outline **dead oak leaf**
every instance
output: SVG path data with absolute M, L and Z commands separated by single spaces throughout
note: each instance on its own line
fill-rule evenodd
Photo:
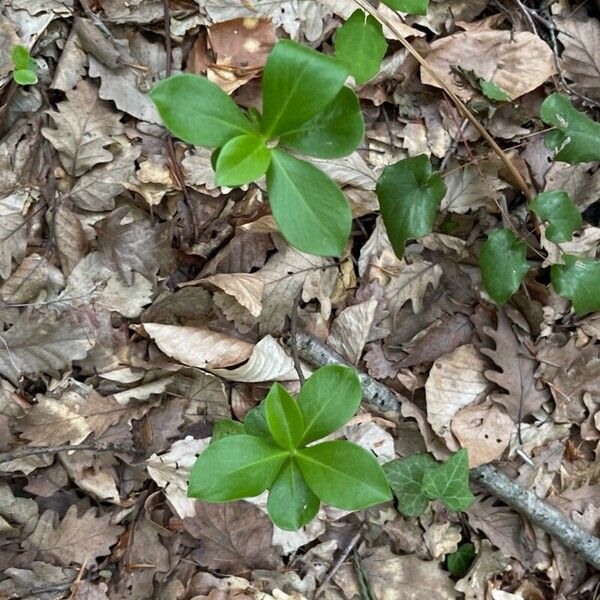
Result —
M 16 191 L 0 200 L 0 278 L 7 279 L 12 271 L 14 261 L 18 263 L 22 261 L 25 255 L 28 231 L 25 216 L 30 197 L 29 193 L 22 191 Z
M 123 527 L 110 524 L 111 517 L 109 513 L 98 516 L 96 508 L 91 508 L 79 517 L 77 513 L 77 507 L 73 505 L 68 510 L 63 520 L 59 522 L 57 514 L 53 511 L 49 510 L 43 513 L 34 531 L 23 543 L 23 548 L 46 561 L 65 566 L 73 564 L 91 566 L 97 557 L 109 555 L 111 546 L 116 543 L 119 536 L 123 531 Z
M 273 526 L 266 514 L 252 504 L 241 501 L 218 505 L 200 502 L 196 503 L 196 516 L 184 518 L 184 528 L 194 537 L 201 540 L 201 546 L 191 554 L 201 566 L 231 574 L 238 575 L 255 568 L 264 569 L 274 569 L 281 565 L 278 550 L 271 545 Z
M 68 100 L 58 103 L 58 111 L 48 111 L 57 128 L 44 127 L 41 134 L 49 140 L 58 152 L 62 164 L 71 176 L 80 176 L 99 163 L 111 162 L 113 156 L 106 148 L 112 141 L 112 136 L 122 134 L 123 126 L 120 122 L 120 115 L 107 103 L 100 100 L 97 89 L 92 83 L 82 80 L 76 89 L 66 93 Z

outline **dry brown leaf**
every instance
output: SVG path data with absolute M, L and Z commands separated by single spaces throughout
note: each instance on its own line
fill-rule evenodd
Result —
M 65 581 L 73 581 L 77 573 L 76 569 L 66 569 L 38 561 L 34 561 L 26 568 L 9 567 L 4 572 L 7 578 L 0 582 L 0 597 L 4 596 L 7 598 L 17 595 L 22 598 L 32 600 L 31 590 L 44 589 L 54 585 L 59 586 L 64 585 Z M 50 600 L 49 596 L 45 595 L 36 595 L 35 600 Z
M 473 468 L 499 459 L 509 444 L 514 427 L 514 423 L 501 407 L 487 404 L 476 406 L 468 406 L 458 411 L 454 416 L 451 422 L 451 431 L 458 440 L 461 447 L 468 449 L 469 467 Z
M 535 412 L 549 399 L 549 395 L 545 389 L 538 389 L 534 375 L 538 363 L 530 357 L 525 346 L 519 342 L 512 328 L 511 323 L 503 310 L 499 310 L 497 314 L 497 330 L 486 326 L 483 330 L 495 343 L 496 349 L 482 348 L 481 353 L 488 356 L 502 371 L 485 370 L 485 377 L 507 391 L 506 394 L 495 393 L 490 396 L 492 400 L 504 406 L 508 414 L 515 422 Z
M 584 16 L 580 19 L 555 17 L 554 21 L 559 30 L 558 38 L 564 47 L 560 62 L 563 75 L 572 82 L 575 90 L 591 98 L 600 98 L 600 22 L 595 18 Z
M 27 229 L 25 215 L 30 199 L 30 194 L 23 190 L 18 190 L 0 200 L 0 278 L 7 279 L 13 268 L 13 261 L 20 263 L 25 256 L 27 237 Z
M 333 322 L 327 344 L 351 363 L 356 365 L 361 357 L 364 347 L 368 340 L 375 317 L 378 301 L 371 299 L 344 309 Z
M 259 317 L 262 310 L 262 297 L 264 289 L 264 283 L 254 275 L 242 273 L 228 273 L 226 274 L 218 274 L 185 283 L 184 286 L 194 285 L 200 283 L 208 283 L 213 285 L 220 289 L 225 293 L 235 298 L 240 305 L 247 309 L 253 317 Z
M 46 127 L 42 129 L 42 133 L 58 151 L 63 166 L 70 175 L 78 177 L 99 163 L 111 162 L 113 156 L 106 148 L 112 141 L 112 137 L 121 134 L 123 130 L 119 115 L 108 103 L 100 101 L 97 88 L 90 82 L 82 80 L 76 89 L 67 93 L 67 100 L 58 103 L 58 110 L 49 112 L 57 127 L 53 129 Z
M 155 342 L 161 351 L 185 365 L 201 368 L 220 368 L 237 365 L 245 361 L 251 356 L 254 346 L 241 340 L 204 328 L 185 326 L 178 326 L 155 323 L 144 323 L 144 328 L 148 334 Z
M 104 453 L 96 458 L 92 451 L 78 451 L 72 453 L 62 452 L 58 455 L 62 465 L 75 485 L 86 493 L 101 502 L 109 502 L 120 505 L 120 495 L 116 483 L 118 476 L 111 464 L 105 464 L 113 461 L 109 454 Z
M 24 549 L 45 560 L 66 566 L 73 564 L 90 566 L 94 564 L 97 557 L 109 555 L 111 546 L 116 543 L 119 535 L 125 530 L 120 526 L 110 524 L 111 517 L 109 513 L 97 516 L 97 508 L 91 508 L 79 517 L 76 505 L 71 505 L 60 523 L 57 515 L 54 511 L 49 510 L 42 514 L 34 532 L 23 542 Z
M 485 9 L 488 4 L 488 0 L 439 0 L 429 4 L 426 15 L 420 16 L 406 15 L 405 20 L 411 24 L 418 24 L 428 28 L 437 34 L 441 33 L 446 25 L 448 30 L 458 21 L 470 21 L 476 17 Z
M 600 169 L 590 173 L 589 164 L 570 165 L 561 161 L 557 161 L 548 166 L 545 176 L 545 184 L 544 191 L 559 190 L 565 191 L 581 211 L 585 210 L 596 201 L 600 195 Z
M 459 527 L 448 522 L 444 523 L 435 523 L 428 527 L 425 532 L 423 537 L 426 545 L 430 553 L 433 558 L 439 558 L 456 551 L 459 543 L 462 539 L 462 535 Z
M 453 451 L 458 450 L 458 446 L 454 440 L 450 428 L 452 419 L 460 409 L 482 399 L 486 394 L 490 386 L 484 375 L 486 364 L 483 358 L 472 344 L 467 344 L 459 347 L 449 354 L 442 356 L 433 363 L 430 373 L 425 385 L 427 408 L 427 419 L 436 433 L 445 439 L 449 449 Z
M 482 540 L 481 546 L 478 550 L 475 558 L 467 574 L 455 584 L 455 590 L 465 593 L 465 600 L 486 600 L 488 588 L 487 583 L 492 576 L 500 574 L 507 568 L 509 563 L 505 554 L 502 550 L 492 550 L 489 540 Z
M 51 292 L 62 288 L 65 284 L 63 273 L 41 255 L 34 253 L 25 258 L 0 289 L 1 299 L 8 303 L 25 303 L 35 299 L 40 292 L 44 290 Z
M 250 503 L 241 501 L 219 505 L 197 502 L 195 516 L 184 518 L 184 527 L 193 537 L 201 541 L 201 546 L 191 554 L 197 563 L 212 570 L 223 570 L 229 574 L 238 575 L 254 568 L 274 569 L 280 566 L 279 552 L 270 544 L 274 526 L 265 513 Z
M 427 63 L 450 89 L 463 100 L 469 100 L 477 93 L 474 89 L 464 84 L 464 80 L 455 74 L 453 67 L 458 66 L 468 71 L 473 71 L 477 77 L 493 82 L 513 100 L 541 85 L 556 72 L 555 65 L 551 48 L 538 36 L 526 31 L 517 32 L 504 30 L 479 31 L 461 32 L 438 39 L 431 44 L 432 52 L 427 55 Z M 421 69 L 421 79 L 424 84 L 440 87 L 426 71 Z
M 54 226 L 55 228 L 55 239 L 61 266 L 65 276 L 69 275 L 86 254 L 88 248 L 88 244 L 81 221 L 78 217 L 68 206 L 66 202 L 60 202 L 56 210 Z

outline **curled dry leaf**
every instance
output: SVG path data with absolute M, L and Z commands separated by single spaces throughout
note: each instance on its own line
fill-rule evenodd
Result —
M 368 340 L 374 320 L 378 303 L 377 299 L 371 299 L 343 310 L 336 318 L 332 325 L 330 334 L 326 343 L 334 350 L 343 356 L 352 364 L 357 364 L 365 345 Z
M 436 433 L 444 438 L 449 449 L 454 451 L 459 449 L 451 433 L 451 422 L 456 413 L 462 408 L 479 400 L 484 397 L 490 386 L 484 375 L 486 364 L 483 358 L 472 344 L 466 344 L 458 348 L 449 354 L 443 356 L 434 362 L 425 386 L 427 409 L 427 419 Z
M 250 357 L 254 348 L 252 344 L 237 339 L 205 328 L 169 325 L 157 323 L 144 323 L 144 328 L 148 334 L 155 342 L 161 351 L 172 358 L 186 365 L 201 368 L 220 368 L 240 364 Z
M 436 40 L 431 45 L 433 51 L 427 55 L 427 63 L 450 89 L 463 100 L 470 100 L 476 93 L 475 89 L 465 84 L 463 79 L 456 75 L 454 68 L 458 66 L 467 71 L 473 71 L 477 77 L 494 83 L 513 100 L 543 84 L 548 78 L 555 74 L 556 70 L 551 48 L 539 37 L 529 32 L 517 32 L 505 30 L 485 30 L 461 32 Z M 421 69 L 421 79 L 424 84 L 440 87 L 427 72 Z

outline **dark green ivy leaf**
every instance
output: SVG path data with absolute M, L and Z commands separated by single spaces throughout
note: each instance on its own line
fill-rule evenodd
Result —
M 556 243 L 565 242 L 571 240 L 574 232 L 582 226 L 583 220 L 579 211 L 574 203 L 564 191 L 555 190 L 541 193 L 530 203 L 529 208 L 544 222 L 548 224 L 545 233 L 548 240 Z
M 462 578 L 467 574 L 475 556 L 475 549 L 472 543 L 468 542 L 463 544 L 454 552 L 447 555 L 447 566 L 450 573 L 455 577 Z
M 580 315 L 586 314 L 590 312 L 600 311 L 600 262 L 588 257 L 563 254 L 564 265 L 556 264 L 551 266 L 551 280 L 554 288 L 558 294 L 572 301 L 575 312 Z

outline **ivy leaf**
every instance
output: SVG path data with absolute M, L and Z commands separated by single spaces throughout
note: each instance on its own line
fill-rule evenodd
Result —
M 594 121 L 582 112 L 576 110 L 573 106 L 569 97 L 558 93 L 553 93 L 545 99 L 540 108 L 540 117 L 544 123 L 555 126 L 556 130 L 551 131 L 546 135 L 545 142 L 547 147 L 556 153 L 555 159 L 572 164 L 600 160 L 600 124 Z
M 421 515 L 427 507 L 429 499 L 422 489 L 422 479 L 426 470 L 437 465 L 432 456 L 428 454 L 416 454 L 403 459 L 397 459 L 382 465 L 390 486 L 398 502 L 398 509 L 406 516 L 413 517 Z
M 364 135 L 364 123 L 359 101 L 355 93 L 347 87 L 343 87 L 333 101 L 311 119 L 298 127 L 295 131 L 287 133 L 280 138 L 280 146 L 288 147 L 307 155 L 319 158 L 335 158 L 345 156 L 352 153 L 360 143 Z
M 378 73 L 381 62 L 387 50 L 387 45 L 382 26 L 375 18 L 359 9 L 358 8 L 336 32 L 335 39 L 335 55 L 347 64 L 357 85 L 362 85 Z
M 586 314 L 590 312 L 600 311 L 600 262 L 588 257 L 563 254 L 564 265 L 557 264 L 551 266 L 551 280 L 554 288 L 558 294 L 572 301 L 575 312 L 580 315 Z
M 30 54 L 27 48 L 22 45 L 18 44 L 13 47 L 12 52 L 12 60 L 16 71 L 17 70 L 28 70 L 30 61 Z
M 490 81 L 480 78 L 478 82 L 482 92 L 488 99 L 499 102 L 505 102 L 510 101 L 510 97 L 496 84 L 494 82 Z
M 446 192 L 446 187 L 438 173 L 433 173 L 429 159 L 424 154 L 400 161 L 385 168 L 378 181 L 376 188 L 383 220 L 394 251 L 398 257 L 403 258 L 406 240 L 418 238 L 431 232 L 436 212 Z
M 293 246 L 302 251 L 312 254 L 324 256 L 341 256 L 350 235 L 352 217 L 346 200 L 342 192 L 328 176 L 312 164 L 294 157 L 276 148 L 272 153 L 272 161 L 267 173 L 267 185 L 272 212 L 278 227 L 286 240 Z
M 469 487 L 469 470 L 467 449 L 461 449 L 450 457 L 446 462 L 426 470 L 423 476 L 423 490 L 430 499 L 440 499 L 450 510 L 461 511 L 467 510 L 475 499 Z
M 208 147 L 220 147 L 233 137 L 253 132 L 253 127 L 234 101 L 219 87 L 205 78 L 190 74 L 177 74 L 158 83 L 151 91 L 150 95 L 166 127 L 178 138 L 188 143 Z
M 480 253 L 480 265 L 483 283 L 487 292 L 496 303 L 504 305 L 517 290 L 529 269 L 526 259 L 526 246 L 524 242 L 520 241 L 510 229 L 499 229 L 490 234 L 482 246 Z
M 220 419 L 215 422 L 213 426 L 212 439 L 211 437 L 210 445 L 221 439 L 234 435 L 244 434 L 245 432 L 244 424 L 238 421 L 235 421 L 231 419 Z
M 188 496 L 215 503 L 229 501 L 256 496 L 271 486 L 288 455 L 286 451 L 273 445 L 262 438 L 249 435 L 234 435 L 210 444 L 200 455 L 191 470 L 188 487 Z
M 530 203 L 529 207 L 540 219 L 548 224 L 546 231 L 546 238 L 551 241 L 556 243 L 565 242 L 571 240 L 574 232 L 582 226 L 583 220 L 579 211 L 574 203 L 564 191 L 555 190 L 541 193 Z
M 348 69 L 342 62 L 335 58 L 316 51 L 290 40 L 281 40 L 275 46 L 268 57 L 263 76 L 263 126 L 266 137 L 276 137 L 295 130 L 301 125 L 313 117 L 335 98 L 341 89 L 348 75 Z
M 364 449 L 350 442 L 337 440 L 320 444 L 299 450 L 296 456 L 302 476 L 313 492 L 323 501 L 333 506 L 346 510 L 357 510 L 390 500 L 392 496 L 383 471 L 374 456 Z
M 343 426 L 358 410 L 361 400 L 362 394 L 360 381 L 354 369 L 341 365 L 328 365 L 320 368 L 309 377 L 304 384 L 298 396 L 298 406 L 303 415 L 305 428 L 302 445 L 326 436 Z
M 267 148 L 265 139 L 257 135 L 247 134 L 232 138 L 222 147 L 216 158 L 216 185 L 234 187 L 258 180 L 267 171 L 271 158 L 271 151 Z
M 311 521 L 317 515 L 320 505 L 319 498 L 311 491 L 302 477 L 297 464 L 293 460 L 289 460 L 279 473 L 269 493 L 267 507 L 270 518 L 277 527 L 285 530 L 296 531 Z
M 468 542 L 468 543 L 463 544 L 454 552 L 447 555 L 447 566 L 450 573 L 457 578 L 463 578 L 467 573 L 472 563 L 475 556 L 475 549 L 472 543 Z
M 24 69 L 22 70 L 17 70 L 13 71 L 13 78 L 16 83 L 20 85 L 35 85 L 38 81 L 38 77 L 36 73 L 28 69 Z
M 290 450 L 298 447 L 304 433 L 304 420 L 301 412 L 295 401 L 285 389 L 278 383 L 274 383 L 264 401 L 265 407 L 265 415 L 270 432 L 277 444 L 281 447 Z
M 409 14 L 420 15 L 427 15 L 429 0 L 382 0 L 384 4 L 395 10 Z

